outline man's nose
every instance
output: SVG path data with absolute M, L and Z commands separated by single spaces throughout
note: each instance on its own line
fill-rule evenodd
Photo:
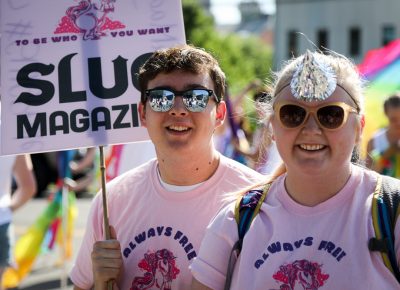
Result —
M 180 96 L 175 96 L 174 104 L 170 111 L 169 110 L 169 114 L 176 116 L 183 116 L 188 114 L 188 111 L 185 106 L 183 102 L 183 98 Z

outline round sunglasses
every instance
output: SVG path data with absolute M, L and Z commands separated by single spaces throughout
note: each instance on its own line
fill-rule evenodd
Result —
M 320 127 L 329 130 L 336 130 L 341 128 L 347 121 L 349 113 L 358 113 L 358 111 L 353 107 L 343 102 L 326 103 L 316 107 L 310 108 L 301 106 L 300 104 L 287 101 L 278 102 L 274 107 L 274 112 L 278 115 L 278 119 L 282 126 L 291 129 L 301 127 L 308 119 L 310 114 L 312 114 Z
M 145 95 L 149 102 L 150 106 L 153 111 L 160 112 L 167 112 L 173 108 L 176 96 L 181 96 L 185 107 L 188 111 L 193 112 L 200 112 L 204 111 L 208 103 L 210 97 L 213 95 L 217 103 L 221 100 L 214 94 L 213 90 L 203 89 L 192 89 L 184 91 L 175 91 L 171 89 L 156 88 L 154 89 L 146 90 Z

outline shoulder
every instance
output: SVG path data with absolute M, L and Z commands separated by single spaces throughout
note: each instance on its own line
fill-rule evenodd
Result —
M 375 185 L 378 180 L 378 178 L 380 174 L 373 170 L 364 166 L 365 165 L 359 164 L 352 164 L 351 171 L 351 179 L 355 181 L 355 184 L 359 184 L 359 183 L 363 184 L 368 183 Z
M 120 175 L 108 183 L 108 186 L 115 186 L 124 182 L 128 182 L 131 180 L 142 178 L 143 176 L 147 176 L 152 173 L 152 168 L 153 170 L 156 166 L 157 162 L 156 158 L 151 160 L 139 166 L 129 170 L 126 172 Z
M 153 182 L 155 177 L 156 172 L 157 160 L 153 159 L 149 161 L 120 175 L 112 180 L 113 181 L 108 182 L 106 187 L 107 191 L 107 197 L 111 200 L 116 198 L 121 197 L 128 193 L 131 194 L 138 191 L 143 186 Z
M 365 168 L 359 165 L 353 165 L 352 172 L 353 178 L 360 181 L 360 188 L 365 189 L 370 188 L 369 193 L 374 192 L 380 188 L 381 188 L 381 193 L 392 195 L 393 194 L 400 196 L 400 180 L 393 177 L 380 174 L 375 171 L 371 170 L 372 169 Z M 381 182 L 381 185 L 378 183 Z
M 151 184 L 155 178 L 157 161 L 158 160 L 154 159 L 140 166 L 130 170 L 114 179 L 106 184 L 106 196 L 110 215 L 113 214 L 113 210 L 118 210 L 133 202 L 137 196 L 148 188 L 149 184 Z M 91 208 L 92 215 L 96 215 L 100 218 L 103 211 L 102 196 L 102 192 L 100 188 L 93 200 Z
M 250 168 L 240 163 L 225 156 L 221 155 L 221 159 L 220 163 L 221 167 L 225 168 L 226 172 L 226 174 L 230 174 L 238 176 L 242 176 L 246 178 L 253 179 L 256 183 L 265 179 L 265 176 Z

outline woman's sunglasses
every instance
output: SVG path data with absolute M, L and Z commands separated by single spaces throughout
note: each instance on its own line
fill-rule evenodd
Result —
M 312 108 L 304 107 L 296 103 L 288 102 L 278 102 L 274 107 L 275 114 L 278 114 L 278 119 L 283 126 L 290 129 L 296 128 L 302 126 L 307 120 L 310 114 L 312 114 L 319 125 L 321 127 L 328 130 L 336 130 L 342 127 L 347 121 L 349 113 L 358 113 L 358 111 L 353 107 L 343 102 L 326 103 L 317 107 Z
M 216 102 L 220 101 L 218 97 L 214 94 L 213 90 L 203 89 L 192 89 L 184 91 L 175 91 L 170 89 L 166 89 L 156 88 L 156 89 L 145 90 L 145 95 L 149 102 L 150 106 L 154 111 L 159 112 L 167 112 L 173 108 L 176 96 L 182 96 L 183 102 L 186 109 L 192 112 L 200 112 L 204 111 L 208 103 L 210 97 L 214 95 Z

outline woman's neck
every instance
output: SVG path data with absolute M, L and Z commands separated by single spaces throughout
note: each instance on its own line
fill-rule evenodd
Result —
M 309 207 L 315 206 L 329 199 L 334 196 L 344 187 L 351 175 L 351 165 L 350 165 L 339 172 L 336 169 L 334 172 L 309 176 L 305 174 L 299 175 L 295 175 L 288 171 L 285 181 L 285 188 L 292 199 L 298 203 Z

